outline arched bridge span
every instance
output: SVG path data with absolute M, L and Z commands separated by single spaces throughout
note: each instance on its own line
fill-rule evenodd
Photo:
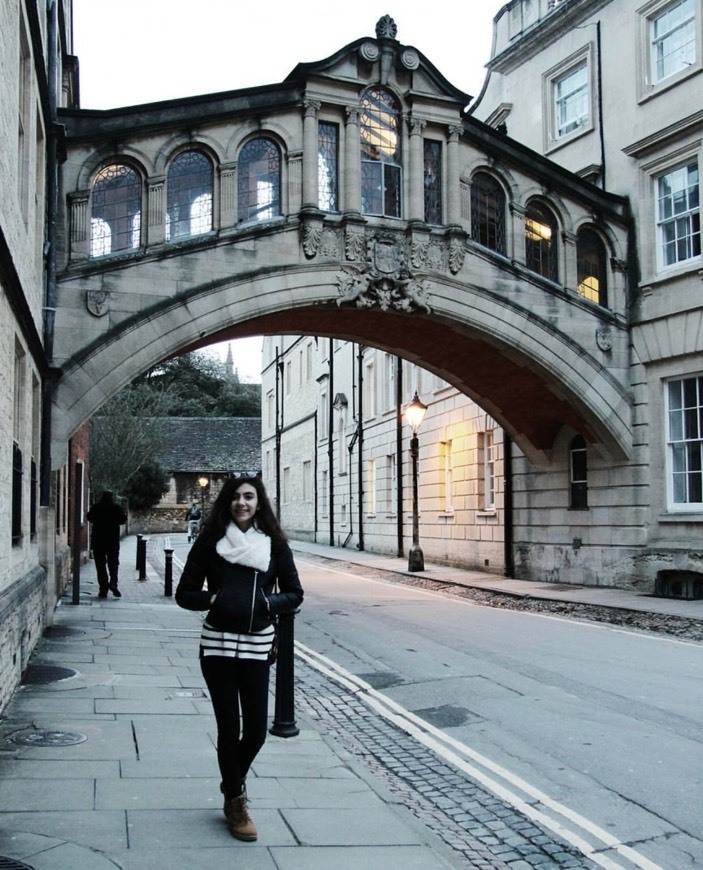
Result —
M 609 456 L 623 459 L 631 449 L 627 307 L 628 216 L 624 204 L 463 114 L 470 97 L 455 90 L 417 50 L 401 44 L 383 28 L 374 39 L 358 40 L 324 61 L 299 66 L 281 85 L 107 112 L 65 111 L 68 159 L 61 173 L 66 205 L 59 215 L 61 250 L 53 363 L 57 371 L 52 420 L 54 465 L 61 465 L 68 437 L 111 396 L 149 366 L 184 350 L 236 335 L 290 333 L 335 336 L 373 345 L 421 363 L 470 395 L 500 423 L 534 462 L 546 459 L 558 430 L 567 423 Z M 390 129 L 394 139 L 393 154 L 378 152 Z

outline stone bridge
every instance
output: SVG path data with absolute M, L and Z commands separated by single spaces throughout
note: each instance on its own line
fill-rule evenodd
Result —
M 62 205 L 57 221 L 60 246 L 53 363 L 56 373 L 52 420 L 52 465 L 62 465 L 69 436 L 123 386 L 160 360 L 218 341 L 255 334 L 309 334 L 354 340 L 414 360 L 462 390 L 489 412 L 535 463 L 544 462 L 562 425 L 577 430 L 607 458 L 624 459 L 632 448 L 628 321 L 628 205 L 466 115 L 470 97 L 454 88 L 419 50 L 399 43 L 393 21 L 385 17 L 377 25 L 375 38 L 358 39 L 323 61 L 298 65 L 281 84 L 106 111 L 62 110 L 67 158 L 61 167 Z

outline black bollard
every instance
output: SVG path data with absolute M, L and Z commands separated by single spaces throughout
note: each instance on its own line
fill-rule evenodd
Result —
M 146 551 L 147 539 L 142 536 L 138 536 L 137 546 L 138 550 L 137 564 L 138 576 L 138 580 L 142 581 L 146 581 Z
M 165 562 L 164 594 L 165 597 L 172 597 L 173 591 L 173 557 L 174 549 L 170 548 L 164 548 Z
M 279 616 L 279 645 L 276 668 L 275 706 L 274 721 L 268 732 L 273 735 L 286 738 L 295 736 L 299 734 L 295 719 L 294 700 L 294 623 L 296 611 Z

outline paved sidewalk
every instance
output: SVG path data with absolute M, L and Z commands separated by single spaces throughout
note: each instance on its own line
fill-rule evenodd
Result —
M 151 870 L 154 866 L 178 870 L 245 868 L 249 870 L 382 870 L 401 866 L 406 870 L 444 870 L 467 865 L 418 821 L 340 747 L 330 745 L 298 711 L 299 736 L 286 739 L 269 737 L 248 778 L 251 812 L 260 834 L 256 844 L 234 841 L 225 827 L 214 746 L 214 722 L 197 661 L 199 615 L 184 611 L 163 595 L 163 579 L 149 565 L 146 581 L 136 580 L 136 538 L 122 542 L 121 599 L 98 599 L 93 562 L 81 567 L 80 604 L 73 606 L 71 588 L 56 611 L 54 623 L 34 655 L 24 684 L 17 692 L 0 723 L 0 860 L 2 868 L 28 866 L 37 870 Z M 75 674 L 57 682 L 58 668 L 72 669 Z M 29 735 L 31 744 L 14 742 Z

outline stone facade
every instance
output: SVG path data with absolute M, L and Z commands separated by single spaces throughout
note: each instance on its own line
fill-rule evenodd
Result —
M 517 460 L 515 477 L 516 557 L 520 576 L 575 582 L 651 586 L 660 570 L 703 571 L 703 497 L 700 480 L 701 430 L 696 419 L 703 396 L 696 393 L 703 366 L 699 184 L 703 122 L 701 111 L 703 12 L 700 3 L 567 1 L 557 4 L 515 0 L 496 15 L 494 48 L 483 93 L 471 111 L 480 118 L 571 171 L 629 199 L 637 232 L 630 256 L 633 282 L 628 302 L 631 337 L 630 374 L 634 433 L 631 458 L 625 463 L 606 462 L 596 448 L 588 451 L 589 511 L 581 515 L 568 510 L 563 497 L 568 458 L 566 440 L 555 441 L 550 469 L 537 468 L 523 458 Z M 687 412 L 678 412 L 673 392 L 685 383 Z M 683 432 L 676 432 L 678 416 L 686 418 Z M 677 238 L 665 247 L 665 233 Z M 548 527 L 549 540 L 538 531 Z

